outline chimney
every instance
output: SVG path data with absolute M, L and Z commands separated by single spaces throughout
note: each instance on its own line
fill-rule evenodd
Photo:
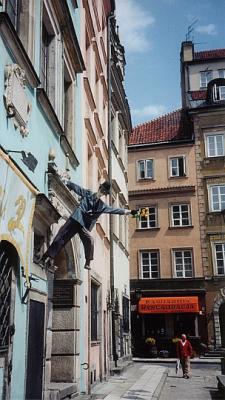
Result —
M 192 42 L 193 41 L 184 41 L 186 42 L 182 42 L 181 47 L 181 51 L 180 55 L 181 59 L 181 62 L 188 62 L 193 61 L 194 57 L 194 46 Z

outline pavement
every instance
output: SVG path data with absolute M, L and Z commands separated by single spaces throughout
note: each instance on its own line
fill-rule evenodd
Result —
M 224 396 L 218 392 L 216 375 L 221 374 L 220 369 L 218 366 L 209 363 L 205 365 L 193 364 L 191 362 L 191 377 L 187 380 L 182 378 L 182 374 L 180 370 L 177 375 L 175 372 L 174 366 L 171 366 L 168 371 L 168 375 L 165 383 L 160 395 L 160 400 L 215 400 L 219 399 L 224 400 Z
M 110 377 L 108 381 L 97 385 L 92 391 L 91 399 L 98 400 L 116 400 L 120 399 L 133 400 L 158 400 L 167 376 L 168 368 L 164 366 L 154 365 L 139 363 L 134 363 L 124 372 L 121 375 Z
M 184 380 L 180 371 L 176 375 L 175 368 L 176 358 L 168 358 L 164 359 L 160 358 L 146 359 L 133 358 L 133 363 L 119 375 L 115 374 L 106 381 L 95 385 L 92 389 L 91 395 L 80 396 L 77 400 L 117 400 L 121 399 L 132 400 L 198 400 L 202 399 L 207 400 L 221 399 L 218 393 L 216 376 L 221 374 L 220 358 L 196 358 L 191 361 L 192 375 L 189 380 Z

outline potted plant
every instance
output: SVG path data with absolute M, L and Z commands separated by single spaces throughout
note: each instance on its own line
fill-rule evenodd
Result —
M 149 356 L 151 357 L 155 357 L 153 358 L 157 357 L 157 355 L 156 340 L 152 337 L 147 337 L 145 341 L 146 345 L 147 344 L 149 348 Z

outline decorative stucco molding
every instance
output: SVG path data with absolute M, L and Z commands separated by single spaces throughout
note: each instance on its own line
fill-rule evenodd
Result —
M 11 64 L 6 66 L 5 71 L 5 86 L 4 101 L 7 114 L 8 118 L 13 118 L 15 127 L 19 129 L 22 136 L 24 137 L 28 135 L 28 131 L 27 124 L 29 116 L 31 110 L 31 106 L 26 95 L 25 88 L 25 74 L 24 70 L 20 68 L 19 64 Z

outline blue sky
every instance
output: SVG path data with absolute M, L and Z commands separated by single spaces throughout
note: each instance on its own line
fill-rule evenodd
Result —
M 195 44 L 195 51 L 219 48 L 225 48 L 225 0 L 116 0 L 116 13 L 121 42 L 125 48 L 127 65 L 126 66 L 125 87 L 132 114 L 132 126 L 142 123 L 179 108 L 181 104 L 180 91 L 180 52 L 181 42 L 185 40 L 188 27 L 197 20 L 189 37 Z

